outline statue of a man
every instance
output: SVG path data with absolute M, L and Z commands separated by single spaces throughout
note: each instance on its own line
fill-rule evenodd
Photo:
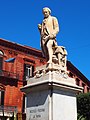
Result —
M 43 54 L 46 58 L 48 62 L 48 63 L 52 63 L 52 58 L 54 51 L 53 52 L 53 47 L 57 46 L 56 37 L 56 36 L 59 31 L 59 27 L 57 18 L 50 15 L 51 14 L 51 10 L 47 7 L 45 7 L 44 9 L 43 7 L 43 12 L 44 18 L 42 22 L 42 24 L 38 24 L 38 27 L 40 31 L 41 37 L 41 46 Z

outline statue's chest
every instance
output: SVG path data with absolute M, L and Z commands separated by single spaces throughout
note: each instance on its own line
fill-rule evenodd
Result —
M 52 26 L 52 19 L 48 19 L 46 22 L 46 26 L 51 28 Z

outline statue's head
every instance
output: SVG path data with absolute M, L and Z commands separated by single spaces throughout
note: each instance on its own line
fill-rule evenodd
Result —
M 46 18 L 51 14 L 51 10 L 47 7 L 43 8 L 43 13 L 45 18 Z

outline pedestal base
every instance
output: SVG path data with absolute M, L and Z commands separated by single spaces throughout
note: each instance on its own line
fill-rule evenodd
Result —
M 58 76 L 58 73 L 49 71 L 47 75 L 40 77 L 42 78 L 35 78 L 29 79 L 28 83 L 29 84 L 20 89 L 27 94 L 27 98 L 26 115 L 27 119 L 25 120 L 77 120 L 77 110 L 76 97 L 76 93 L 82 91 L 82 88 L 76 85 L 75 84 L 74 79 L 68 78 L 70 77 L 66 78 Z

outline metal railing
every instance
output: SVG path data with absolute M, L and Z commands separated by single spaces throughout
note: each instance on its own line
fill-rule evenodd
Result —
M 11 78 L 15 79 L 19 79 L 19 74 L 18 74 L 11 72 L 3 70 L 0 70 L 0 76 Z
M 0 111 L 13 112 L 17 112 L 17 107 L 15 106 L 5 106 L 1 105 L 0 107 Z
M 18 111 L 17 112 L 17 107 L 15 106 L 0 106 L 0 118 L 3 117 L 2 119 L 5 120 L 6 119 L 3 119 L 5 117 L 15 117 Z M 13 120 L 14 120 L 14 119 L 13 118 Z

